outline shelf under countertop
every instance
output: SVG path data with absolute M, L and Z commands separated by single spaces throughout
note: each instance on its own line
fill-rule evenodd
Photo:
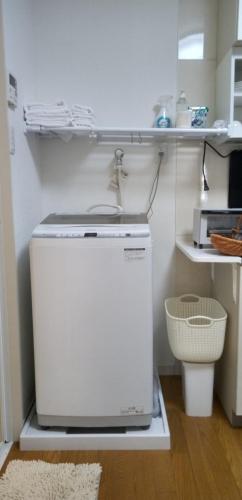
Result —
M 200 263 L 230 263 L 234 264 L 235 263 L 242 264 L 242 258 L 240 257 L 229 256 L 223 255 L 218 252 L 212 247 L 205 247 L 201 249 L 197 247 L 194 247 L 193 241 L 191 236 L 176 236 L 176 247 L 189 259 L 193 262 Z

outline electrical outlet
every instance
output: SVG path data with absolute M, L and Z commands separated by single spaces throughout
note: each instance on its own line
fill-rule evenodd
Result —
M 161 153 L 163 153 L 162 158 L 162 164 L 163 164 L 167 161 L 168 153 L 168 143 L 161 143 L 159 146 L 158 151 L 159 155 Z
M 168 145 L 167 143 L 163 143 L 159 145 L 159 152 L 165 153 L 164 154 L 166 157 L 168 153 Z

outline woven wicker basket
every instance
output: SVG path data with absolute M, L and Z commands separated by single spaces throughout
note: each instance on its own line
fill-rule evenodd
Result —
M 212 245 L 221 253 L 225 255 L 239 256 L 242 257 L 242 239 L 240 239 L 241 235 L 241 231 L 240 227 L 242 222 L 242 215 L 238 219 L 237 226 L 231 230 L 231 236 L 225 236 L 218 234 L 211 234 L 210 237 Z
M 221 253 L 225 255 L 237 256 L 241 256 L 242 258 L 242 241 L 234 239 L 231 235 L 231 237 L 227 237 L 216 234 L 211 234 L 211 242 L 214 247 L 215 248 Z

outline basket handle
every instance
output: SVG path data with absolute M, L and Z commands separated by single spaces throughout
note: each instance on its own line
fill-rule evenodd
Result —
M 187 303 L 191 302 L 195 303 L 193 302 L 199 302 L 201 300 L 200 296 L 190 293 L 192 294 L 184 294 L 179 297 L 179 301 L 184 303 L 188 302 Z
M 187 326 L 192 327 L 204 328 L 204 326 L 211 326 L 214 322 L 214 320 L 209 317 L 201 315 L 197 315 L 195 316 L 190 316 L 190 317 L 185 319 Z M 195 325 L 194 320 L 198 320 L 196 319 L 202 319 L 204 322 L 204 324 L 196 324 Z

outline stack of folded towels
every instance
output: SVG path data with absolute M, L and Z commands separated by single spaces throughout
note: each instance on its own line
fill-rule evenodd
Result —
M 24 106 L 25 122 L 26 120 L 27 125 L 33 126 L 54 127 L 64 127 L 71 126 L 72 122 L 71 112 L 64 102 L 61 101 L 54 104 L 35 103 Z
M 70 127 L 93 128 L 94 124 L 94 115 L 93 110 L 89 107 L 76 104 L 72 106 L 71 111 L 69 107 L 62 101 L 53 104 L 35 103 L 24 105 L 24 115 L 27 126 L 36 126 L 52 128 Z
M 73 126 L 87 128 L 92 128 L 95 124 L 95 118 L 93 110 L 89 107 L 76 104 L 72 106 L 71 112 L 72 118 L 72 122 Z

